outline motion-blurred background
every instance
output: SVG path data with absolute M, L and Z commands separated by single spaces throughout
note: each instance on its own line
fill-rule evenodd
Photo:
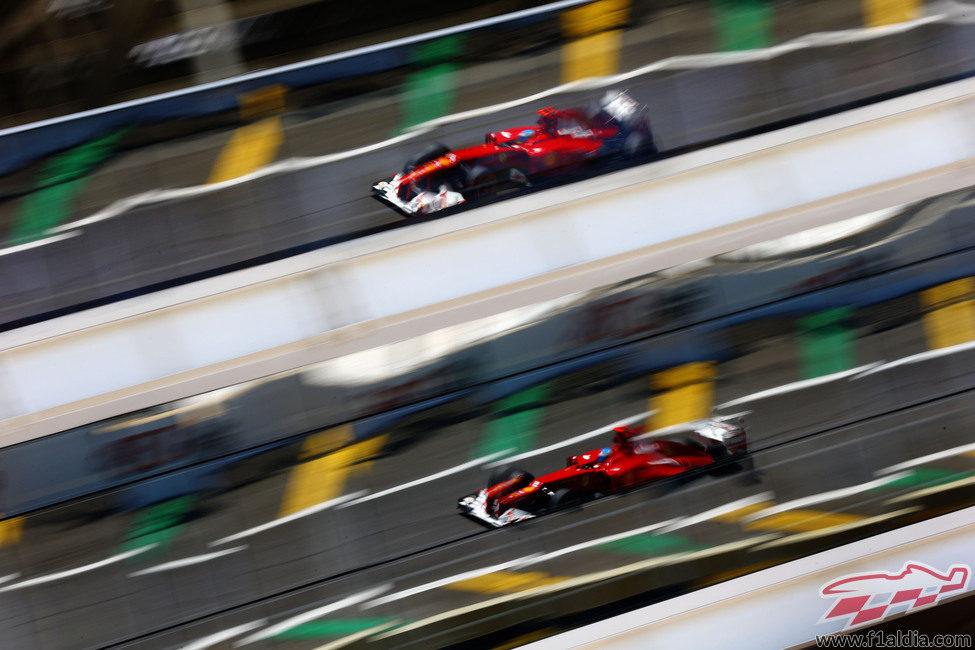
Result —
M 971 340 L 975 340 L 975 178 L 971 175 L 970 79 L 975 69 L 975 4 L 959 0 L 610 0 L 354 3 L 319 0 L 28 0 L 0 5 L 0 559 L 0 644 L 5 648 L 172 647 L 511 647 L 973 504 Z M 661 155 L 648 164 L 591 169 L 567 182 L 436 219 L 408 220 L 369 197 L 371 187 L 433 141 L 468 147 L 492 130 L 531 122 L 540 107 L 581 105 L 621 87 L 647 109 Z M 489 531 L 455 514 L 456 499 L 482 487 L 491 468 L 511 462 L 543 475 L 572 455 L 606 443 L 613 424 L 626 420 L 653 429 L 740 411 L 749 413 L 749 462 L 655 485 L 513 527 Z M 576 278 L 612 262 L 624 270 Z
M 203 0 L 37 0 L 3 7 L 2 125 L 10 126 L 311 59 L 545 5 L 541 2 L 503 0 L 456 3 L 429 1 L 406 6 L 396 2 L 357 4 L 325 1 Z M 503 38 L 458 39 L 443 43 L 441 58 L 464 66 L 505 58 L 559 45 L 585 32 L 642 27 L 642 64 L 676 55 L 767 47 L 808 33 L 889 24 L 922 16 L 925 10 L 922 2 L 846 2 L 823 0 L 634 1 L 607 3 L 589 16 L 548 15 L 548 20 L 530 21 L 522 31 L 508 25 Z M 363 76 L 355 85 L 358 91 L 388 89 L 390 84 Z M 351 88 L 321 89 L 319 100 L 340 96 Z M 410 69 L 391 70 L 389 78 L 402 80 Z M 427 47 L 414 53 L 414 63 L 421 63 Z M 297 106 L 313 103 L 299 99 Z

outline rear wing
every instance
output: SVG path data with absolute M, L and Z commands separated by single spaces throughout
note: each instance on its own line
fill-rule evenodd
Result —
M 632 120 L 639 112 L 640 107 L 638 103 L 629 96 L 626 91 L 611 91 L 604 95 L 600 104 L 602 110 L 621 123 L 626 123 Z
M 741 455 L 747 451 L 747 439 L 748 435 L 746 418 L 750 411 L 706 418 L 659 429 L 642 434 L 633 438 L 633 442 L 680 438 L 684 439 L 689 438 L 695 439 L 706 448 L 723 447 L 730 455 Z

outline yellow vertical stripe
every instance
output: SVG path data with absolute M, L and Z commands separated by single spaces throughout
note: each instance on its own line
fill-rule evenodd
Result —
M 0 522 L 0 547 L 8 546 L 16 544 L 20 542 L 23 525 L 23 517 L 14 517 Z
M 497 571 L 483 575 L 458 581 L 445 586 L 449 589 L 487 594 L 506 593 L 516 592 L 557 583 L 569 579 L 565 577 L 551 576 L 543 572 L 523 572 Z
M 975 340 L 975 279 L 970 277 L 943 284 L 921 292 L 921 298 L 925 309 L 924 326 L 929 348 L 934 349 L 946 347 Z
M 208 179 L 209 184 L 233 179 L 253 172 L 268 164 L 274 160 L 283 141 L 283 134 L 280 117 L 271 117 L 242 127 L 236 130 L 230 140 L 220 153 Z
M 340 496 L 351 473 L 356 470 L 369 468 L 369 460 L 381 451 L 388 436 L 380 436 L 361 442 L 348 445 L 321 456 L 317 454 L 353 439 L 351 426 L 343 426 L 310 436 L 303 445 L 301 457 L 305 458 L 316 456 L 295 466 L 290 473 L 278 517 L 283 517 Z
M 626 20 L 629 9 L 630 0 L 601 0 L 564 12 L 561 17 L 564 34 L 572 39 L 611 29 L 622 27 Z
M 305 438 L 298 458 L 304 460 L 321 456 L 333 452 L 346 445 L 354 442 L 354 431 L 352 425 L 347 424 L 322 431 Z
M 287 89 L 279 84 L 273 84 L 245 93 L 238 95 L 240 119 L 244 121 L 249 121 L 281 113 L 285 108 L 285 97 Z
M 863 10 L 865 26 L 872 27 L 893 24 L 919 18 L 922 14 L 922 0 L 863 0 Z
M 651 430 L 707 417 L 713 405 L 714 391 L 714 379 L 716 375 L 716 364 L 710 361 L 687 364 L 659 372 L 651 377 L 651 388 L 653 392 L 649 406 L 652 413 L 646 425 Z
M 562 79 L 563 83 L 586 78 L 608 76 L 616 73 L 619 68 L 619 51 L 622 35 L 621 30 L 612 30 L 578 39 L 567 43 L 563 48 Z
M 564 34 L 571 39 L 563 48 L 562 79 L 567 82 L 590 77 L 611 75 L 619 70 L 619 55 L 622 38 L 622 32 L 619 28 L 625 23 L 629 9 L 630 0 L 601 0 L 565 12 L 561 15 Z
M 284 138 L 281 119 L 275 115 L 282 113 L 285 107 L 286 88 L 279 84 L 273 84 L 238 96 L 241 121 L 255 121 L 236 130 L 217 158 L 208 180 L 209 184 L 233 179 L 251 173 L 272 162 L 276 157 Z

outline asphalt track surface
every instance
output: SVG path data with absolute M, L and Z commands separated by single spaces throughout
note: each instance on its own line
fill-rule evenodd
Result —
M 767 541 L 811 530 L 801 524 L 765 527 L 695 515 L 727 504 L 778 503 L 876 481 L 884 467 L 970 443 L 975 404 L 967 392 L 821 433 L 754 453 L 750 466 L 707 472 L 618 495 L 511 527 L 491 531 L 456 514 L 455 499 L 480 487 L 486 479 L 484 433 L 496 413 L 469 411 L 462 402 L 438 407 L 394 428 L 383 447 L 351 471 L 332 505 L 296 518 L 278 520 L 293 465 L 310 460 L 300 443 L 289 444 L 214 471 L 189 470 L 162 480 L 181 486 L 190 506 L 148 524 L 139 506 L 154 499 L 152 482 L 28 515 L 18 543 L 0 548 L 0 633 L 4 648 L 175 647 L 242 625 L 228 640 L 207 647 L 227 647 L 267 630 L 273 633 L 245 645 L 252 647 L 312 648 L 375 626 L 414 622 L 525 589 L 678 552 L 702 551 L 744 539 Z M 509 439 L 518 450 L 551 448 L 518 463 L 540 474 L 561 466 L 566 456 L 606 444 L 606 433 L 565 445 L 569 440 L 648 410 L 650 387 L 646 377 L 616 383 L 610 367 L 596 367 L 554 380 L 538 402 L 520 407 L 539 413 L 534 439 Z M 749 352 L 718 365 L 714 404 L 798 380 L 796 345 L 785 318 L 742 326 L 728 334 L 748 343 Z M 856 333 L 856 365 L 921 353 L 927 348 L 920 307 L 909 296 L 866 309 Z M 943 476 L 969 476 L 975 462 L 971 456 L 951 455 L 924 462 L 917 481 L 861 490 L 806 506 L 840 522 L 931 504 L 920 497 L 890 502 Z M 662 560 L 682 569 L 645 586 L 656 598 L 732 568 L 719 560 L 688 565 L 681 560 Z M 368 647 L 429 647 L 462 642 L 481 631 L 459 627 L 446 636 L 417 639 L 391 636 Z M 783 544 L 757 559 L 776 562 L 831 542 L 815 538 Z M 591 544 L 595 540 L 676 520 L 676 528 Z M 508 616 L 490 625 L 515 630 L 526 623 L 513 605 Z M 308 620 L 298 625 L 293 617 L 314 610 Z M 803 427 L 799 409 L 788 424 Z M 279 632 L 266 626 L 285 622 Z

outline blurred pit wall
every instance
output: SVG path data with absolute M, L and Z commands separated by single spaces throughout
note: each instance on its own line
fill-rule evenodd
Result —
M 123 4 L 97 0 L 46 0 L 22 3 L 25 9 L 0 14 L 16 26 L 0 34 L 6 56 L 0 66 L 0 113 L 8 123 L 22 123 L 181 88 L 205 81 L 296 63 L 319 56 L 555 3 L 559 19 L 541 30 L 570 42 L 602 35 L 603 31 L 653 22 L 668 23 L 663 30 L 680 37 L 665 45 L 670 54 L 767 46 L 805 32 L 881 25 L 919 18 L 925 10 L 922 0 L 864 1 L 863 6 L 832 0 L 778 2 L 706 0 L 609 0 L 552 3 L 544 0 L 476 0 L 462 4 L 433 0 L 415 4 L 406 12 L 397 3 L 380 0 L 361 7 L 350 5 L 339 8 L 322 0 L 284 0 L 271 7 L 259 0 L 131 0 Z M 871 11 L 870 5 L 893 5 L 913 3 L 912 11 Z
M 971 188 L 625 282 L 436 332 L 424 336 L 151 408 L 4 448 L 0 454 L 0 511 L 11 515 L 181 468 L 231 464 L 261 449 L 347 423 L 354 441 L 383 434 L 394 424 L 422 418 L 423 411 L 444 404 L 463 413 L 474 412 L 520 390 L 599 366 L 596 382 L 615 382 L 692 362 L 733 360 L 777 333 L 783 322 L 843 307 L 851 323 L 858 313 L 880 314 L 881 322 L 857 325 L 865 329 L 897 326 L 904 297 L 975 275 L 975 242 L 969 225 L 975 212 L 975 188 Z M 889 373 L 900 376 L 896 367 L 876 375 L 846 377 L 817 388 L 830 408 L 809 419 L 811 426 L 840 421 L 862 407 L 865 394 L 873 412 L 884 413 L 902 404 L 971 387 L 972 374 L 965 369 L 969 352 L 946 359 L 918 358 L 912 365 L 952 385 L 931 382 L 923 391 L 911 384 L 895 388 Z M 759 446 L 804 433 L 776 427 L 776 410 L 793 408 L 789 392 L 729 405 L 719 412 L 754 410 L 762 413 L 755 438 Z M 886 362 L 909 356 L 912 349 L 891 349 L 881 356 Z M 942 345 L 967 342 L 970 332 L 964 331 Z M 965 303 L 973 297 L 962 291 L 957 299 Z

